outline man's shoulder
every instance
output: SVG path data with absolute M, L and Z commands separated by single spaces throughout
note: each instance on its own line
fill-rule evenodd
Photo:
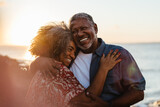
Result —
M 128 50 L 123 47 L 119 45 L 109 44 L 105 44 L 105 46 L 104 53 L 108 54 L 110 50 L 116 51 L 114 50 L 119 49 L 117 50 L 121 53 L 121 57 L 126 58 L 130 56 L 131 56 L 131 54 Z
M 113 50 L 113 51 L 117 49 L 119 50 L 119 52 L 125 53 L 129 53 L 128 50 L 123 47 L 119 45 L 113 44 L 108 44 L 104 42 L 101 38 L 99 38 L 99 42 L 101 42 L 101 45 L 98 50 L 101 51 L 103 51 L 103 53 L 107 53 L 111 50 Z
M 108 50 L 112 50 L 110 49 L 114 50 L 116 49 L 123 50 L 127 50 L 125 48 L 119 45 L 111 44 L 105 44 L 105 48 Z

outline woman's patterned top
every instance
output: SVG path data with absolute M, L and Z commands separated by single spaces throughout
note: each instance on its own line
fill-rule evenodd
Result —
M 57 76 L 49 75 L 52 74 L 50 71 L 43 72 L 41 71 L 37 71 L 33 78 L 31 82 L 30 87 L 27 93 L 26 98 L 26 102 L 28 107 L 62 107 L 67 106 L 68 102 L 74 97 L 80 93 L 84 91 L 85 88 L 81 85 L 73 74 L 68 68 L 63 65 L 62 65 L 60 70 Z

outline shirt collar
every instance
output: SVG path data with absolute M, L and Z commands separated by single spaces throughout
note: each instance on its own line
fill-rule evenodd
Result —
M 96 49 L 94 53 L 98 55 L 98 56 L 102 56 L 104 48 L 105 48 L 105 42 L 100 38 L 98 38 L 98 42 L 100 43 L 100 46 Z

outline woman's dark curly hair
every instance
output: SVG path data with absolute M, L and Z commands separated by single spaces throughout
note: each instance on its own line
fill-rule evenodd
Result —
M 39 56 L 44 56 L 53 58 L 57 59 L 58 58 L 59 60 L 59 56 L 63 51 L 65 54 L 68 45 L 70 41 L 73 41 L 73 38 L 72 38 L 70 30 L 68 28 L 64 22 L 62 22 L 59 24 L 53 23 L 53 22 L 45 26 L 42 26 L 39 30 L 36 37 L 32 40 L 32 44 L 31 44 L 30 48 L 29 52 L 30 51 L 32 55 Z

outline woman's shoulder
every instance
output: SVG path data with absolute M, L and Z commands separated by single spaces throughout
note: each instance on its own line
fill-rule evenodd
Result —
M 63 65 L 61 65 L 61 67 L 57 76 L 62 75 L 60 76 L 67 77 L 71 77 L 75 78 L 74 74 L 73 73 L 70 69 Z

